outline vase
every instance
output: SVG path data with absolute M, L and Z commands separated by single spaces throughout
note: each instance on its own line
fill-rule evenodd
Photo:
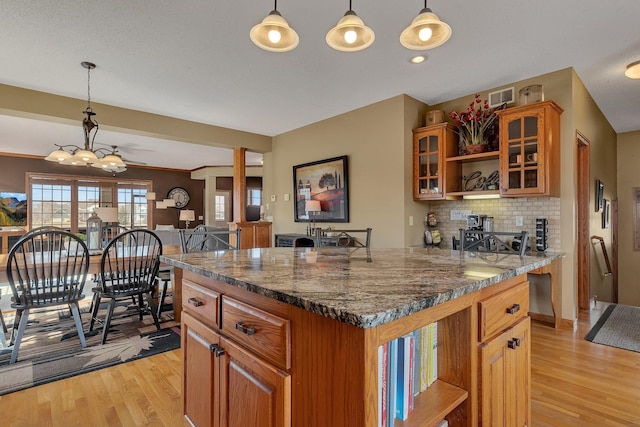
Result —
M 488 148 L 488 144 L 477 144 L 473 145 L 467 145 L 465 146 L 465 150 L 467 154 L 477 154 L 481 153 L 486 152 Z

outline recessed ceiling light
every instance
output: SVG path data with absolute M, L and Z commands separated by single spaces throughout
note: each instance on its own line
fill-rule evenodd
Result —
M 419 64 L 425 61 L 426 59 L 426 57 L 422 55 L 418 55 L 411 58 L 410 57 L 410 62 L 414 64 Z
M 628 78 L 635 79 L 640 79 L 640 61 L 636 61 L 636 62 L 629 64 L 626 69 L 625 74 Z

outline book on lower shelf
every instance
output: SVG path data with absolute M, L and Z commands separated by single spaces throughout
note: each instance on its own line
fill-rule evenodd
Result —
M 387 388 L 388 382 L 387 378 L 388 374 L 388 351 L 389 343 L 379 346 L 378 353 L 378 418 L 379 420 L 378 427 L 388 427 L 387 420 L 387 394 L 388 396 Z
M 386 405 L 387 411 L 387 427 L 393 427 L 395 416 L 395 404 L 397 397 L 397 386 L 398 364 L 398 339 L 389 342 L 388 350 L 387 391 L 387 401 Z
M 412 347 L 413 338 L 413 334 L 408 334 L 399 338 L 398 343 L 398 353 L 397 388 L 397 396 L 395 404 L 395 417 L 401 420 L 406 420 L 409 415 L 409 411 L 413 397 L 411 384 L 413 379 L 412 378 L 413 345 Z

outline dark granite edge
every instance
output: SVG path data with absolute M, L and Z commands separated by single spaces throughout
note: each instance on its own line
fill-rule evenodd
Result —
M 191 272 L 202 275 L 257 294 L 304 309 L 310 312 L 334 319 L 364 329 L 377 327 L 437 305 L 490 286 L 511 278 L 545 266 L 564 255 L 560 253 L 541 257 L 525 257 L 524 259 L 533 261 L 517 268 L 495 265 L 495 267 L 501 268 L 505 271 L 490 278 L 484 279 L 444 292 L 382 312 L 371 314 L 358 315 L 306 299 L 270 289 L 230 277 L 225 276 L 191 264 L 165 256 L 160 256 L 160 261 Z

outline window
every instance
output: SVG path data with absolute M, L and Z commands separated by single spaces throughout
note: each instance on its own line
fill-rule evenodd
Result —
M 145 195 L 151 188 L 151 181 L 141 180 L 121 181 L 117 179 L 27 173 L 29 199 L 28 222 L 30 228 L 42 226 L 57 226 L 78 234 L 83 233 L 86 229 L 86 220 L 97 207 L 118 207 L 119 223 L 126 227 L 146 228 L 151 223 L 150 212 L 148 208 L 150 202 L 146 200 Z
M 146 228 L 148 224 L 148 215 L 147 208 L 148 204 L 145 195 L 148 190 L 139 188 L 118 188 L 118 205 L 118 216 L 119 224 L 128 228 Z
M 215 221 L 217 222 L 221 222 L 226 220 L 226 197 L 223 195 L 215 195 Z
M 69 230 L 72 228 L 72 198 L 71 200 L 72 189 L 72 185 L 52 184 L 39 183 L 41 184 L 31 184 L 31 194 L 28 199 L 30 201 L 31 223 L 31 228 L 42 226 L 54 226 L 63 228 Z
M 247 189 L 247 205 L 250 206 L 260 206 L 262 203 L 262 189 L 257 188 Z
M 85 186 L 78 186 L 78 213 L 77 230 L 86 230 L 86 220 L 89 218 L 96 208 L 100 207 L 100 187 L 96 186 L 91 187 Z

